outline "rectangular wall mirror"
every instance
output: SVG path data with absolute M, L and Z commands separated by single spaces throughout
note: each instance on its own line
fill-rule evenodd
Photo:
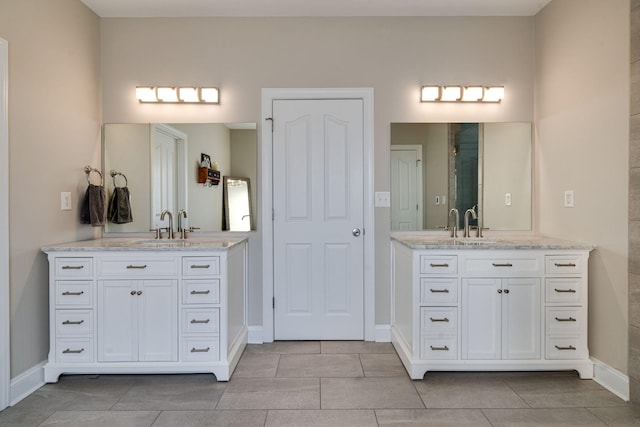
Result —
M 174 230 L 177 229 L 179 211 L 185 209 L 188 217 L 180 220 L 185 227 L 195 227 L 202 231 L 224 231 L 223 178 L 227 176 L 242 178 L 249 184 L 246 189 L 257 188 L 257 132 L 255 123 L 203 123 L 195 124 L 175 123 L 147 124 L 105 124 L 103 130 L 103 170 L 105 174 L 105 188 L 108 200 L 116 187 L 125 185 L 124 177 L 117 175 L 111 179 L 110 170 L 123 174 L 130 192 L 132 223 L 117 224 L 107 221 L 104 230 L 108 233 L 133 232 L 147 232 L 151 229 L 168 226 L 168 215 L 161 221 L 160 214 L 166 208 L 173 213 Z M 220 172 L 220 182 L 216 186 L 200 182 L 199 173 L 203 154 L 207 155 Z M 256 194 L 250 193 L 250 228 L 255 230 L 256 206 Z
M 525 122 L 506 123 L 391 123 L 391 231 L 442 230 L 454 224 L 449 218 L 449 209 L 456 207 L 460 213 L 460 227 L 467 209 L 474 208 L 479 215 L 481 227 L 491 230 L 527 231 L 532 229 L 532 125 Z

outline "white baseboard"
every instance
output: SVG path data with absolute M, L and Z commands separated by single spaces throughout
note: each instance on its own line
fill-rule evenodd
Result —
M 10 405 L 13 406 L 34 392 L 45 384 L 44 377 L 44 366 L 47 362 L 44 361 L 12 379 L 10 386 Z
M 625 401 L 629 402 L 630 396 L 630 392 L 629 377 L 599 360 L 592 357 L 591 359 L 594 364 L 594 381 L 601 385 Z
M 262 344 L 264 343 L 263 338 L 263 327 L 261 326 L 248 326 L 248 343 L 251 344 Z
M 375 342 L 391 342 L 391 326 L 389 325 L 376 325 L 375 328 Z

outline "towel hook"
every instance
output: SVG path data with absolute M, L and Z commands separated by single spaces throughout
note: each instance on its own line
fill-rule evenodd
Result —
M 128 181 L 126 176 L 121 172 L 116 171 L 111 169 L 110 174 L 113 179 L 114 188 L 117 188 L 116 180 L 116 176 L 120 175 L 121 176 L 124 178 L 125 182 L 124 188 L 128 186 Z
M 91 167 L 91 166 L 88 165 L 84 167 L 84 171 L 87 175 L 87 181 L 90 185 L 91 184 L 91 180 L 90 177 L 91 172 L 96 172 L 100 177 L 100 185 L 103 185 L 103 177 L 101 172 L 97 169 Z

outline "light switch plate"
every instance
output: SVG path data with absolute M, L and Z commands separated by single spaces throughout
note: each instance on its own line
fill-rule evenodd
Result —
M 575 207 L 575 202 L 574 191 L 572 190 L 566 190 L 564 193 L 564 207 L 568 208 L 572 208 Z
M 512 202 L 512 200 L 511 193 L 505 193 L 505 205 L 507 206 L 511 206 Z
M 72 210 L 71 192 L 61 192 L 60 195 L 60 199 L 61 205 L 60 209 L 63 211 L 67 211 Z
M 375 192 L 375 207 L 389 207 L 391 206 L 390 197 L 390 192 Z

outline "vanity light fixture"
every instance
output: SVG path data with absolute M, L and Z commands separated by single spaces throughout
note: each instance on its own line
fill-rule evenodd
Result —
M 136 86 L 136 97 L 140 103 L 185 103 L 190 104 L 194 103 L 219 104 L 219 89 L 215 87 L 199 87 L 187 86 L 183 87 L 161 86 Z
M 473 85 L 469 86 L 453 85 L 426 85 L 421 87 L 421 102 L 488 102 L 499 103 L 504 97 L 504 86 L 487 86 Z

